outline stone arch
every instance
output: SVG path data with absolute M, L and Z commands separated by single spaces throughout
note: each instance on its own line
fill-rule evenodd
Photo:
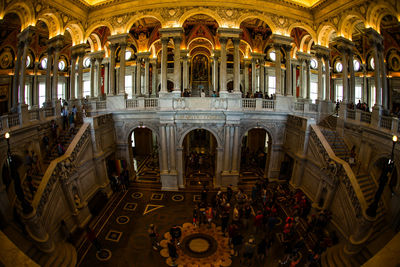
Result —
M 329 47 L 329 43 L 330 35 L 334 32 L 338 32 L 336 27 L 332 23 L 326 22 L 323 24 L 321 24 L 317 31 L 317 44 L 324 46 Z
M 208 47 L 204 46 L 197 46 L 195 47 L 190 50 L 189 49 L 189 53 L 193 58 L 196 55 L 201 54 L 207 56 L 205 57 L 209 57 L 212 53 L 212 51 L 210 51 Z M 196 51 L 192 54 L 191 54 L 194 49 L 198 48 L 201 47 L 202 47 L 206 49 L 210 52 L 210 55 L 208 55 L 202 51 L 200 51 L 196 52 Z
M 101 41 L 98 35 L 99 34 L 93 33 L 92 33 L 88 36 L 91 37 L 91 38 L 88 38 L 89 41 L 92 38 L 96 41 L 96 43 L 92 42 L 91 45 L 93 44 L 93 49 L 91 46 L 91 50 L 92 52 L 97 51 L 101 51 L 102 50 L 102 46 Z M 97 47 L 97 50 L 96 49 Z
M 145 123 L 145 121 L 144 120 L 142 124 L 138 121 L 133 122 L 135 123 L 130 123 L 124 128 L 126 129 L 123 137 L 124 139 L 122 140 L 128 140 L 130 136 L 135 129 L 140 127 L 143 126 L 149 129 L 154 133 L 156 134 L 157 138 L 157 140 L 160 140 L 159 132 L 157 126 L 151 123 Z
M 371 27 L 380 32 L 380 25 L 382 18 L 386 15 L 392 15 L 397 18 L 398 18 L 398 16 L 395 12 L 396 8 L 386 2 L 378 2 L 380 3 L 370 5 L 367 11 L 366 17 L 367 19 L 367 23 L 366 27 Z
M 201 39 L 201 40 L 205 40 L 210 43 L 210 44 L 212 48 L 213 49 L 214 49 L 214 45 L 209 39 L 202 37 L 198 37 L 194 38 L 191 40 L 190 41 L 187 45 L 188 49 L 190 45 L 190 44 L 195 41 Z
M 256 18 L 261 20 L 265 22 L 270 28 L 272 32 L 272 33 L 276 33 L 277 29 L 276 25 L 273 22 L 270 17 L 260 14 L 248 13 L 246 13 L 242 15 L 237 19 L 235 27 L 240 28 L 241 23 L 247 19 L 252 18 Z
M 39 15 L 37 17 L 37 21 L 40 20 L 44 22 L 47 26 L 49 31 L 49 39 L 50 39 L 56 36 L 64 33 L 62 25 L 62 20 L 59 14 L 53 12 L 52 10 L 47 9 L 42 11 L 41 11 Z
M 123 32 L 128 33 L 135 22 L 143 18 L 150 17 L 155 19 L 158 21 L 159 21 L 162 26 L 162 28 L 165 24 L 165 20 L 161 17 L 159 13 L 146 13 L 144 14 L 138 14 L 130 18 L 126 24 L 126 25 Z
M 352 34 L 354 26 L 360 21 L 362 21 L 365 27 L 366 21 L 363 16 L 360 13 L 353 11 L 349 13 L 343 16 L 342 17 L 340 23 L 339 21 L 338 30 L 338 34 L 350 40 L 352 39 Z
M 186 136 L 192 131 L 198 129 L 203 129 L 208 131 L 213 135 L 217 142 L 218 146 L 216 147 L 221 148 L 223 147 L 223 142 L 217 132 L 211 127 L 203 125 L 189 125 L 184 131 L 180 133 L 180 136 L 178 136 L 178 146 L 181 147 L 183 146 L 183 142 Z
M 112 25 L 109 22 L 105 21 L 100 21 L 96 22 L 95 22 L 90 25 L 89 26 L 85 32 L 83 41 L 85 42 L 89 37 L 92 32 L 97 28 L 104 26 L 108 28 L 109 29 L 111 34 L 115 33 L 114 32 L 114 29 Z
M 192 9 L 191 9 L 185 12 L 179 19 L 177 25 L 173 25 L 177 27 L 182 27 L 185 21 L 190 17 L 198 14 L 202 14 L 207 15 L 215 19 L 219 27 L 220 27 L 223 25 L 223 21 L 221 17 L 220 17 L 218 13 L 210 9 L 201 7 L 196 8 Z
M 63 32 L 67 31 L 70 33 L 72 40 L 72 46 L 73 46 L 84 43 L 84 31 L 82 26 L 80 22 L 75 21 L 71 21 L 65 26 Z
M 242 128 L 242 130 L 240 134 L 240 140 L 243 140 L 244 137 L 247 132 L 253 129 L 260 128 L 258 129 L 263 129 L 267 132 L 271 139 L 271 143 L 273 143 L 274 138 L 275 139 L 272 134 L 272 131 L 265 126 L 263 125 L 252 124 L 247 126 L 246 126 Z
M 15 13 L 19 18 L 21 22 L 21 31 L 30 25 L 34 25 L 35 23 L 35 15 L 34 8 L 29 2 L 18 0 L 20 1 L 14 1 L 9 5 L 8 5 L 4 11 L 3 16 L 3 18 L 6 14 L 11 13 Z
M 307 35 L 303 36 L 303 37 L 300 43 L 300 47 L 299 48 L 300 52 L 303 52 L 305 44 L 307 41 L 310 42 L 312 41 L 312 39 L 311 35 Z
M 298 22 L 300 23 L 295 23 L 290 25 L 286 33 L 286 34 L 290 35 L 291 33 L 294 28 L 301 28 L 307 31 L 308 34 L 310 35 L 312 39 L 317 40 L 317 34 L 311 27 L 306 24 L 302 23 Z

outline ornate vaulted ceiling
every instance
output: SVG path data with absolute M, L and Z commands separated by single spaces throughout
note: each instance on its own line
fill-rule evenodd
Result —
M 286 0 L 287 2 L 291 2 L 307 7 L 311 7 L 320 2 L 322 2 L 325 0 Z M 79 0 L 86 3 L 87 4 L 92 5 L 103 4 L 108 2 L 112 2 L 115 0 Z M 282 2 L 284 2 L 283 0 Z

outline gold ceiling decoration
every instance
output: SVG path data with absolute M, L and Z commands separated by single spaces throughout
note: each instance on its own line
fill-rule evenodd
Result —
M 311 7 L 320 2 L 324 1 L 325 0 L 287 0 L 285 1 L 293 2 L 300 5 L 307 7 Z M 113 0 L 80 0 L 90 5 L 94 5 L 106 3 L 111 1 Z

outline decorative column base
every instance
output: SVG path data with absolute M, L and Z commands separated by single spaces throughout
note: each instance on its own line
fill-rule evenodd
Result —
M 296 99 L 292 96 L 290 96 L 276 95 L 275 100 L 275 111 L 289 111 L 292 109 L 293 103 L 295 100 Z
M 38 248 L 42 251 L 46 253 L 50 253 L 54 251 L 55 246 L 53 241 L 50 237 L 45 228 L 41 219 L 36 212 L 36 210 L 34 210 L 29 214 L 25 215 L 25 214 L 22 215 L 22 219 L 26 226 L 26 229 L 29 234 L 30 238 L 32 238 Z
M 108 95 L 106 101 L 107 109 L 114 110 L 121 110 L 126 108 L 126 97 L 123 93 L 122 95 Z
M 89 222 L 92 217 L 92 216 L 89 209 L 87 205 L 87 203 L 82 203 L 82 205 L 77 212 L 72 215 L 74 215 L 74 219 L 76 223 L 80 228 L 84 228 Z
M 28 105 L 24 104 L 18 104 L 18 111 L 20 119 L 20 124 L 23 125 L 29 122 L 30 121 L 28 109 Z
M 178 186 L 178 173 L 175 171 L 169 171 L 171 172 L 165 171 L 161 171 L 160 176 L 161 183 L 162 185 L 161 190 L 166 191 L 176 191 L 179 189 Z
M 229 187 L 227 186 L 231 185 L 235 188 L 237 187 L 239 180 L 239 173 L 238 171 L 232 172 L 223 171 L 221 174 L 221 181 L 220 186 L 225 187 Z

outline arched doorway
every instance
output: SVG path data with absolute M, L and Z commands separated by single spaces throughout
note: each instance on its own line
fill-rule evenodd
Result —
M 183 170 L 185 179 L 186 187 L 192 187 L 213 186 L 213 181 L 215 176 L 216 164 L 216 152 L 217 142 L 214 136 L 208 131 L 204 129 L 197 129 L 188 133 L 185 137 L 183 143 Z
M 271 147 L 272 142 L 270 136 L 266 130 L 261 128 L 255 128 L 246 132 L 242 139 L 241 154 L 241 160 L 239 180 L 239 184 L 250 184 L 255 183 L 258 179 L 262 179 L 267 178 Z
M 132 132 L 129 138 L 130 155 L 131 165 L 136 174 L 135 182 L 156 183 L 160 182 L 159 155 L 158 150 L 158 144 L 157 135 L 150 129 L 143 126 L 138 127 L 140 128 L 135 128 Z

